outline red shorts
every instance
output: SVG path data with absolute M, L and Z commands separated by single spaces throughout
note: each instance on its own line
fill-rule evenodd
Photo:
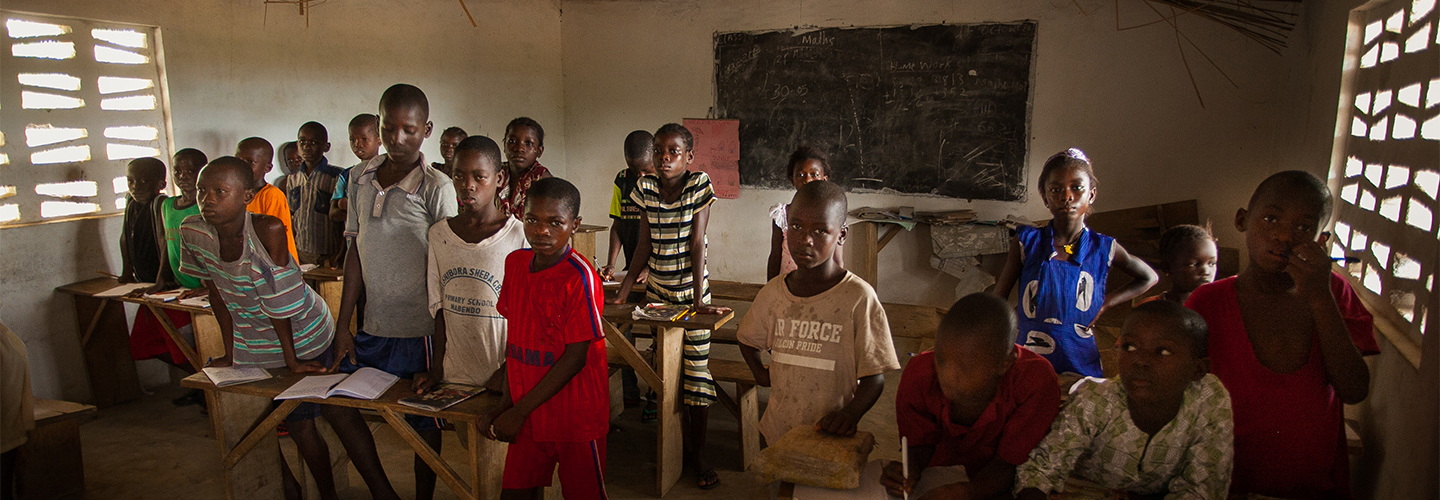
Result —
M 187 358 L 175 342 L 165 330 L 160 320 L 153 315 L 148 307 L 141 305 L 137 311 L 130 335 L 130 347 L 133 360 L 151 359 L 164 354 L 169 354 L 173 362 L 182 365 L 187 363 Z M 192 319 L 190 313 L 168 309 L 161 309 L 179 331 L 191 325 Z
M 608 498 L 604 486 L 604 472 L 606 441 L 603 435 L 599 440 L 580 442 L 535 442 L 527 427 L 518 435 L 515 443 L 509 444 L 502 483 L 503 489 L 527 489 L 550 486 L 558 462 L 562 495 L 567 500 L 603 500 Z

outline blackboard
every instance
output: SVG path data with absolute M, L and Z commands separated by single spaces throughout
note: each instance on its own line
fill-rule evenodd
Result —
M 784 170 L 790 153 L 802 143 L 816 147 L 830 155 L 831 179 L 852 191 L 873 190 L 968 199 L 1021 200 L 1024 192 L 1035 21 L 1009 23 L 876 27 L 718 33 L 714 35 L 717 118 L 740 119 L 740 181 L 746 187 L 791 189 Z

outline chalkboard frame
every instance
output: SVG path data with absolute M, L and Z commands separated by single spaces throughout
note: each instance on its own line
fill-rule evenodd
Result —
M 742 128 L 741 187 L 748 189 L 793 189 L 784 177 L 783 168 L 790 151 L 802 144 L 814 145 L 830 153 L 836 174 L 831 177 L 850 192 L 972 200 L 1027 201 L 1029 193 L 1029 160 L 1040 23 L 1032 19 L 1005 22 L 951 23 L 821 27 L 815 26 L 739 31 L 715 31 L 712 40 L 715 58 L 712 85 L 715 106 L 711 114 L 713 118 L 740 119 Z M 740 40 L 768 37 L 812 37 L 838 33 L 876 33 L 879 38 L 885 30 L 924 30 L 950 30 L 957 37 L 1008 31 L 1029 39 L 1015 39 L 1004 57 L 1012 57 L 1011 68 L 1024 68 L 1024 78 L 1013 78 L 1024 86 L 1023 93 L 1012 93 L 1004 111 L 1009 124 L 1004 128 L 1009 152 L 1003 162 L 987 162 L 988 167 L 975 167 L 974 163 L 959 165 L 947 161 L 944 140 L 940 143 L 934 164 L 911 167 L 924 171 L 907 178 L 909 184 L 877 183 L 866 179 L 894 173 L 896 169 L 854 160 L 845 150 L 859 149 L 856 144 L 791 137 L 782 145 L 767 144 L 756 149 L 754 137 L 748 137 L 746 124 L 753 121 L 725 101 L 735 96 L 726 94 L 726 65 L 734 71 L 734 61 L 726 61 L 721 48 L 732 48 Z M 958 179 L 966 175 L 988 181 L 984 187 L 968 186 Z M 952 53 L 955 61 L 977 54 Z M 955 129 L 960 121 L 941 124 Z M 976 168 L 993 168 L 998 170 L 974 172 Z M 933 181 L 925 185 L 926 175 L 933 177 Z M 865 175 L 878 170 L 883 175 Z

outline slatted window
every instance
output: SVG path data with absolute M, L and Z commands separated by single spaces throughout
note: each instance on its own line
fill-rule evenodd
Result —
M 170 142 L 158 28 L 2 11 L 7 49 L 0 59 L 0 106 L 5 118 L 0 123 L 0 228 L 113 214 L 123 211 L 127 192 L 124 169 L 131 158 L 168 155 Z
M 1440 260 L 1440 240 L 1437 236 L 1437 202 L 1440 198 L 1440 31 L 1437 27 L 1436 0 L 1394 0 L 1352 11 L 1344 92 L 1340 107 L 1335 160 L 1331 173 L 1332 185 L 1338 187 L 1340 197 L 1331 250 L 1333 256 L 1354 256 L 1362 262 L 1348 266 L 1353 282 L 1392 309 L 1377 312 L 1418 345 L 1426 326 L 1427 307 L 1434 307 L 1435 278 Z

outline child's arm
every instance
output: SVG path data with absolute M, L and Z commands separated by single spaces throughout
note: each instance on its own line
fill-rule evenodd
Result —
M 354 333 L 350 330 L 355 307 L 361 293 L 364 289 L 364 281 L 360 256 L 358 252 L 355 238 L 350 238 L 344 268 L 343 288 L 341 304 L 338 315 L 334 343 L 334 363 L 329 369 L 335 370 L 345 357 L 349 356 L 351 363 L 357 363 L 354 352 Z
M 145 294 L 156 293 L 179 287 L 169 264 L 168 247 L 165 237 L 165 231 L 163 221 L 162 203 L 157 202 L 152 205 L 154 220 L 160 223 L 156 225 L 156 236 L 159 262 L 159 266 L 155 285 L 145 290 Z
M 918 483 L 924 468 L 932 461 L 937 445 L 910 445 L 907 453 L 909 463 L 911 465 L 908 478 L 904 473 L 904 464 L 898 461 L 890 461 L 882 470 L 881 484 L 890 496 L 901 497 L 912 490 Z
M 599 273 L 603 280 L 608 281 L 613 279 L 614 264 L 622 248 L 619 235 L 617 230 L 620 219 L 615 219 L 612 223 L 609 233 L 608 255 L 605 266 L 601 268 Z
M 1116 304 L 1127 303 L 1144 293 L 1160 281 L 1157 272 L 1141 259 L 1132 255 L 1116 241 L 1114 247 L 1115 254 L 1111 264 L 1113 269 L 1117 269 L 1133 278 L 1131 282 L 1117 290 L 1106 294 L 1104 303 L 1098 313 L 1097 317 Z
M 709 206 L 694 214 L 689 244 L 689 250 L 692 261 L 693 297 L 692 310 L 699 314 L 722 314 L 731 310 L 727 307 L 710 305 L 703 303 L 705 282 L 706 264 L 706 253 L 705 236 L 708 223 Z
M 997 279 L 994 287 L 992 293 L 1008 301 L 1011 291 L 1015 284 L 1019 281 L 1023 263 L 1021 257 L 1021 249 L 1018 238 L 1012 237 L 1010 241 L 1010 247 L 1005 265 Z
M 129 237 L 128 233 L 132 227 L 129 220 L 130 213 L 127 210 L 125 219 L 122 223 L 122 231 L 120 237 L 120 245 L 122 260 L 122 269 L 120 274 L 117 279 L 120 284 L 133 283 L 137 281 L 134 276 L 133 268 L 129 251 Z
M 344 223 L 347 219 L 346 206 L 346 198 L 341 198 L 339 199 L 332 199 L 330 202 L 330 208 L 328 213 L 328 217 L 331 221 Z
M 782 263 L 784 234 L 783 230 L 771 221 L 772 234 L 770 251 L 767 262 L 767 282 L 779 275 Z
M 221 338 L 224 348 L 225 356 L 207 361 L 206 366 L 224 367 L 233 364 L 233 349 L 234 339 L 233 322 L 222 295 L 211 280 L 203 280 L 202 282 L 209 295 L 210 309 L 216 320 L 221 330 Z
M 529 414 L 560 391 L 567 384 L 586 366 L 588 353 L 591 342 L 604 340 L 596 339 L 571 343 L 567 344 L 561 356 L 538 382 L 536 386 L 510 408 L 506 410 L 494 420 L 494 434 L 499 441 L 513 442 Z
M 754 377 L 758 386 L 767 387 L 771 387 L 770 375 L 768 367 L 763 364 L 759 356 L 759 349 L 743 343 L 739 345 L 743 357 Z
M 1330 286 L 1332 264 L 1324 250 L 1329 238 L 1328 232 L 1318 241 L 1306 241 L 1296 246 L 1291 253 L 1286 271 L 1296 283 L 1297 292 L 1311 310 L 1320 345 L 1320 350 L 1327 379 L 1342 403 L 1349 405 L 1358 404 L 1368 397 L 1370 374 L 1359 349 L 1352 340 Z
M 1085 423 L 1097 417 L 1086 412 L 1105 405 L 1081 400 L 1097 396 L 1097 390 L 1083 390 L 1064 409 L 1054 421 L 1050 431 L 1030 452 L 1028 460 L 1018 467 L 1012 466 L 1014 487 L 1017 498 L 1035 494 L 1024 490 L 1031 489 L 1043 494 L 1054 492 L 1061 488 L 1081 455 L 1086 451 L 1091 441 L 1092 433 Z M 994 464 L 987 464 L 987 469 Z
M 993 498 L 1009 491 L 1014 483 L 1016 467 L 996 456 L 977 471 L 966 471 L 969 476 L 969 481 L 949 484 L 936 488 L 925 495 L 922 500 L 941 498 L 946 499 L 984 499 Z
M 497 418 L 507 412 L 514 407 L 514 402 L 511 395 L 508 391 L 502 395 L 499 407 L 495 407 L 491 411 L 482 413 L 477 422 L 477 429 L 487 438 L 493 440 L 498 440 L 495 429 L 494 423 Z
M 278 218 L 259 215 L 251 215 L 253 227 L 264 249 L 277 268 L 284 268 L 290 264 L 290 256 L 287 244 L 285 227 Z M 286 366 L 293 373 L 323 373 L 328 368 L 315 361 L 299 361 L 295 353 L 292 324 L 289 317 L 282 318 L 271 315 L 270 319 L 280 345 Z M 269 309 L 265 301 L 269 296 L 264 288 L 257 288 L 256 292 L 261 294 L 262 310 Z M 276 295 L 273 297 L 283 297 L 283 295 Z M 307 286 L 301 283 L 297 286 Z
M 832 412 L 821 419 L 816 425 L 819 429 L 828 433 L 843 436 L 851 436 L 856 433 L 858 423 L 864 415 L 880 397 L 884 389 L 884 374 L 876 374 L 859 378 L 855 394 L 849 403 L 840 409 Z
M 652 250 L 648 217 L 640 217 L 640 224 L 639 237 L 634 256 L 635 262 L 642 263 L 647 269 Z M 632 289 L 640 275 L 645 273 L 639 272 L 640 267 L 631 265 L 632 272 L 627 273 L 615 297 L 607 301 L 612 304 L 624 304 Z
M 416 394 L 423 394 L 438 384 L 444 379 L 444 372 L 443 361 L 445 357 L 447 340 L 446 331 L 445 311 L 442 309 L 435 312 L 435 330 L 431 337 L 432 350 L 431 359 L 431 370 L 415 374 L 412 384 L 412 388 Z

